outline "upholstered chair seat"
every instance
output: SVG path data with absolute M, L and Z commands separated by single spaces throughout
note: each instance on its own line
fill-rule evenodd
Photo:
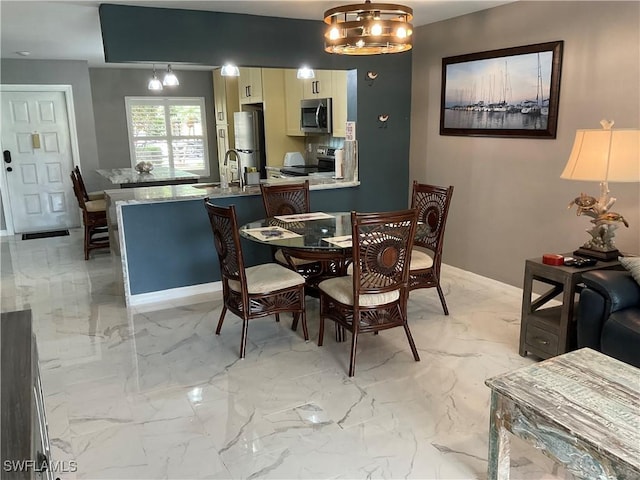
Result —
M 280 290 L 304 284 L 306 280 L 300 274 L 275 263 L 268 263 L 249 267 L 245 269 L 247 287 L 248 294 L 255 294 Z M 237 292 L 241 292 L 241 282 L 234 280 L 229 280 L 229 288 Z
M 304 259 L 296 257 L 291 257 L 290 255 L 291 262 L 295 266 L 300 266 L 312 264 L 317 263 L 317 260 L 312 260 Z M 275 253 L 274 257 L 277 262 L 283 265 L 288 266 L 289 264 L 282 250 L 278 249 Z
M 410 266 L 410 270 L 419 270 L 431 268 L 433 265 L 433 259 L 431 251 L 423 247 L 418 246 L 414 245 L 411 254 Z
M 332 278 L 319 283 L 319 287 L 321 291 L 343 304 L 352 306 L 354 305 L 353 278 L 349 274 L 348 276 Z M 359 306 L 367 307 L 395 302 L 399 299 L 400 293 L 399 289 L 389 292 L 370 294 L 361 294 L 359 297 Z
M 105 212 L 106 210 L 106 200 L 102 199 L 96 199 L 98 200 L 94 200 L 86 201 L 85 204 L 86 210 L 89 212 Z

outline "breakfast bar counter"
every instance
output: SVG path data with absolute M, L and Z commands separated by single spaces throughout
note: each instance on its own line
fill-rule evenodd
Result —
M 118 185 L 122 188 L 133 188 L 143 186 L 176 185 L 177 184 L 190 184 L 198 181 L 201 176 L 190 172 L 171 168 L 161 167 L 157 167 L 148 172 L 140 172 L 132 168 L 98 169 L 97 173 L 108 180 L 114 185 Z
M 223 207 L 234 204 L 241 224 L 264 217 L 264 209 L 259 185 L 252 185 L 241 188 L 235 186 L 223 189 L 217 184 L 189 184 L 107 190 L 106 195 L 111 251 L 117 264 L 121 266 L 123 290 L 127 305 L 139 304 L 220 290 L 219 266 L 210 226 L 203 202 L 207 196 Z M 320 178 L 311 180 L 311 203 L 314 208 L 338 211 L 355 209 L 359 182 Z M 245 252 L 245 263 L 249 266 L 270 260 L 271 250 L 248 242 Z M 297 183 L 300 179 L 269 179 L 267 183 Z

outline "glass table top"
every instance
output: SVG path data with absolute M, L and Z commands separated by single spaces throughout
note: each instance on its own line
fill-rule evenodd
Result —
M 240 235 L 244 238 L 261 243 L 281 247 L 298 248 L 308 250 L 342 250 L 351 247 L 351 212 L 327 212 L 326 214 L 314 213 L 307 215 L 311 217 L 325 215 L 326 218 L 311 219 L 303 215 L 293 221 L 287 221 L 274 217 L 267 218 L 250 222 L 240 227 Z M 333 239 L 335 243 L 327 240 Z
M 240 235 L 248 240 L 279 247 L 296 248 L 306 250 L 345 250 L 351 248 L 351 212 L 315 212 L 315 213 L 295 215 L 286 217 L 295 217 L 295 221 L 289 218 L 285 221 L 282 217 L 271 217 L 250 222 L 240 227 Z M 415 239 L 425 241 L 432 235 L 432 231 L 427 224 L 419 222 L 416 228 Z

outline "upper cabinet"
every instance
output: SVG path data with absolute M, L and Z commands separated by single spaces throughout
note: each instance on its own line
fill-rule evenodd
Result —
M 286 134 L 292 136 L 305 136 L 300 127 L 300 112 L 301 100 L 313 98 L 332 98 L 333 121 L 333 129 L 332 136 L 337 137 L 345 137 L 346 133 L 347 109 L 347 72 L 340 70 L 315 70 L 315 79 L 297 79 L 297 70 L 286 69 L 284 75 L 285 80 L 286 126 Z
M 239 68 L 238 87 L 239 98 L 240 104 L 260 103 L 263 102 L 262 68 Z
M 335 137 L 346 137 L 347 107 L 347 72 L 342 70 L 335 70 L 331 71 L 332 85 L 332 91 L 331 95 L 332 99 L 333 121 L 333 131 L 332 135 Z
M 215 124 L 233 124 L 233 112 L 239 111 L 238 82 L 237 77 L 223 77 L 220 72 L 220 69 L 214 69 L 213 74 L 214 102 L 215 112 Z
M 301 100 L 304 98 L 303 93 L 303 81 L 297 78 L 297 71 L 293 69 L 284 69 L 285 90 L 286 124 L 286 134 L 290 136 L 304 136 L 304 132 L 300 130 L 300 114 Z
M 332 71 L 328 70 L 315 70 L 315 78 L 302 80 L 303 86 L 303 98 L 307 99 L 320 98 L 328 98 L 332 96 Z

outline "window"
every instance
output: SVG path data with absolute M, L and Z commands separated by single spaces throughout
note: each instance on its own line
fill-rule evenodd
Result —
M 202 97 L 187 98 L 183 97 L 125 97 L 132 167 L 141 161 L 149 161 L 156 167 L 169 167 L 187 171 L 205 176 L 209 176 L 209 168 L 204 101 Z

